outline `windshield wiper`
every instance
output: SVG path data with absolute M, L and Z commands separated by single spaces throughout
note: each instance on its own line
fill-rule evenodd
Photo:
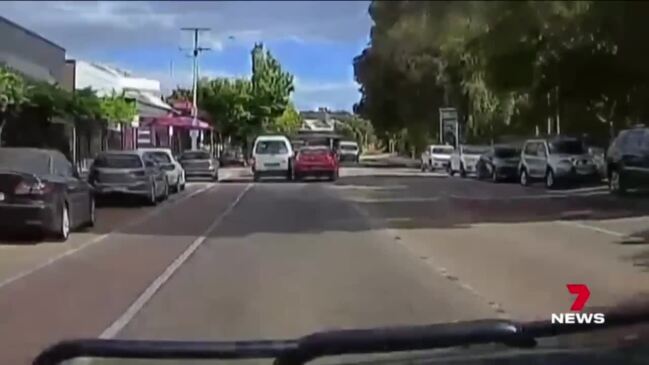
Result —
M 517 322 L 504 320 L 483 320 L 419 326 L 390 327 L 358 330 L 342 330 L 319 332 L 294 340 L 280 340 L 213 342 L 159 341 L 125 340 L 106 340 L 88 339 L 65 341 L 57 344 L 43 351 L 34 361 L 33 365 L 56 365 L 68 360 L 80 357 L 142 359 L 245 359 L 274 358 L 276 365 L 293 365 L 302 364 L 319 357 L 336 355 L 378 353 L 419 350 L 492 343 L 497 343 L 509 346 L 527 348 L 536 346 L 536 339 L 543 337 L 551 337 L 563 334 L 592 331 L 642 323 L 649 323 L 649 309 L 638 311 L 611 312 L 606 314 L 606 324 L 553 324 L 548 321 L 526 322 Z

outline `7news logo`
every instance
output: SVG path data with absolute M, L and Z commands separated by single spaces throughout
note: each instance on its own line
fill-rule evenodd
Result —
M 590 291 L 587 285 L 583 284 L 566 284 L 567 288 L 570 293 L 576 295 L 575 299 L 570 309 L 573 312 L 567 313 L 551 313 L 551 322 L 554 324 L 605 324 L 605 317 L 604 313 L 583 313 L 581 312 L 585 306 L 590 296 Z

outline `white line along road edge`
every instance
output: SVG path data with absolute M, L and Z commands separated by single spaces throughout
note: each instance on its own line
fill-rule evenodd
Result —
M 230 204 L 226 210 L 214 220 L 212 224 L 184 251 L 164 270 L 162 274 L 155 279 L 139 296 L 119 318 L 98 336 L 101 339 L 110 339 L 116 336 L 127 325 L 158 291 L 174 274 L 198 248 L 232 211 L 254 184 L 248 184 L 244 190 L 238 195 L 234 202 Z
M 218 185 L 214 184 L 210 184 L 189 194 L 174 200 L 168 204 L 162 205 L 142 216 L 124 225 L 115 228 L 108 232 L 83 243 L 77 247 L 71 249 L 50 258 L 45 262 L 28 269 L 20 272 L 0 282 L 0 289 L 12 283 L 36 272 L 56 262 L 65 257 L 69 256 L 105 239 L 110 235 L 119 230 L 125 229 L 141 223 L 161 213 L 167 209 L 175 205 Z

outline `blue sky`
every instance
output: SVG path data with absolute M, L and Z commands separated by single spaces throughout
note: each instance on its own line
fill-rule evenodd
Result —
M 250 50 L 255 42 L 262 42 L 296 79 L 296 91 L 292 98 L 300 110 L 321 107 L 351 110 L 352 105 L 359 99 L 358 87 L 353 78 L 352 60 L 367 44 L 371 22 L 367 13 L 369 3 L 365 1 L 331 2 L 288 1 L 180 2 L 167 1 L 161 2 L 0 2 L 0 14 L 34 31 L 66 48 L 69 57 L 104 63 L 122 68 L 138 76 L 160 79 L 164 90 L 169 90 L 176 85 L 191 85 L 191 61 L 178 47 L 191 47 L 191 34 L 179 31 L 181 27 L 192 26 L 211 27 L 211 31 L 202 35 L 202 45 L 213 49 L 201 55 L 200 68 L 202 76 L 248 77 L 250 73 Z

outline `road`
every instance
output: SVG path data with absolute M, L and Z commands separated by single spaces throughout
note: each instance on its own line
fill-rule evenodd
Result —
M 344 168 L 338 182 L 270 182 L 252 183 L 251 175 L 240 169 L 225 170 L 220 183 L 193 183 L 186 191 L 154 209 L 112 205 L 98 211 L 99 226 L 89 231 L 74 234 L 65 245 L 49 242 L 0 245 L 0 336 L 4 350 L 0 354 L 0 364 L 25 364 L 45 346 L 62 339 L 85 337 L 154 339 L 222 340 L 294 337 L 324 329 L 431 323 L 484 318 L 547 319 L 551 312 L 567 312 L 573 299 L 564 286 L 573 282 L 589 284 L 591 291 L 590 307 L 613 306 L 644 297 L 649 289 L 648 198 L 644 195 L 626 199 L 609 196 L 599 187 L 550 192 L 539 186 L 524 188 L 514 184 L 494 184 L 408 169 L 354 168 Z

